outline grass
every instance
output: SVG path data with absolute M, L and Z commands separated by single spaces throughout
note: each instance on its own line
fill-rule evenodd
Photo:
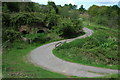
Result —
M 118 54 L 118 41 L 117 43 L 118 31 L 116 29 L 112 29 L 102 26 L 101 26 L 94 24 L 88 24 L 88 22 L 84 22 L 84 26 L 85 26 L 93 30 L 94 32 L 92 36 L 82 39 L 78 39 L 73 41 L 69 43 L 65 43 L 65 44 L 53 50 L 54 55 L 58 57 L 67 61 L 69 61 L 82 64 L 87 65 L 99 67 L 114 69 L 118 69 L 118 59 L 119 61 Z
M 54 40 L 52 40 L 44 43 L 34 44 L 29 44 L 22 42 L 15 42 L 10 49 L 5 51 L 3 54 L 3 63 L 2 68 L 3 66 L 3 77 L 6 78 L 64 78 L 69 77 L 58 73 L 52 72 L 39 67 L 32 64 L 27 61 L 26 57 L 30 52 L 32 50 L 41 45 L 54 41 L 56 41 L 56 36 L 58 41 L 59 40 L 61 39 L 56 35 L 52 34 L 46 35 Z M 67 44 L 67 43 L 64 45 L 58 48 L 57 48 L 53 51 L 55 55 L 65 60 L 78 63 L 82 63 L 82 64 L 95 66 L 108 68 L 117 69 L 117 65 L 114 65 L 106 66 L 106 62 L 105 65 L 102 64 L 96 64 L 96 62 L 91 64 L 92 63 L 88 64 L 93 60 L 88 56 L 90 55 L 84 56 L 86 55 L 81 54 L 77 55 L 77 53 L 83 53 L 81 52 L 87 53 L 85 52 L 89 53 L 91 50 L 91 53 L 95 52 L 96 53 L 95 51 L 101 50 L 106 51 L 108 49 L 109 53 L 111 50 L 107 48 L 105 50 L 99 46 L 100 47 L 95 48 L 97 46 L 93 45 L 92 46 L 93 48 L 89 48 L 91 47 L 91 45 L 85 45 L 84 43 L 91 41 L 93 42 L 94 40 L 90 40 L 91 38 L 92 37 L 96 38 L 94 37 L 98 36 L 96 34 L 100 33 L 100 31 L 104 31 L 101 34 L 103 35 L 105 31 L 106 31 L 110 32 L 107 34 L 109 34 L 115 38 L 116 36 L 114 35 L 118 33 L 117 32 L 116 30 L 110 30 L 109 28 L 101 27 L 102 26 L 95 27 L 97 26 L 92 24 L 92 26 L 90 26 L 84 25 L 94 30 L 94 33 L 90 38 L 82 39 L 79 40 L 79 39 Z M 80 61 L 81 55 L 83 59 L 84 58 L 82 61 Z M 87 57 L 88 60 L 90 58 L 90 59 L 89 62 L 86 59 L 86 62 L 85 59 Z M 100 57 L 95 57 L 95 59 L 99 58 Z M 112 76 L 117 76 L 115 75 L 109 75 Z M 114 50 L 113 53 L 115 54 Z M 117 61 L 116 63 L 113 64 L 117 64 Z M 104 61 L 100 62 L 102 63 Z M 91 43 L 93 44 L 95 43 Z M 72 43 L 72 47 L 71 45 Z M 101 57 L 103 57 L 102 55 Z M 114 44 L 113 45 L 114 47 Z M 81 47 L 83 48 L 80 48 Z
M 64 39 L 64 38 L 59 37 L 57 34 L 53 33 L 47 33 L 49 34 L 45 33 L 47 34 L 40 34 L 36 35 L 38 34 L 33 35 L 35 34 L 30 35 L 32 34 L 29 35 L 28 33 L 27 37 L 38 39 L 36 41 L 36 43 L 29 44 L 21 41 L 14 42 L 12 45 L 10 44 L 6 46 L 10 47 L 11 45 L 11 48 L 7 48 L 4 50 L 2 60 L 3 58 L 3 66 L 2 64 L 3 70 L 3 77 L 6 78 L 64 78 L 69 77 L 71 76 L 66 76 L 62 74 L 57 73 L 49 71 L 39 67 L 39 66 L 34 65 L 29 62 L 28 61 L 26 57 L 27 57 L 27 56 L 30 52 L 31 51 L 36 48 L 44 44 L 45 44 L 56 41 Z
M 41 68 L 32 64 L 27 61 L 26 56 L 27 55 L 31 52 L 30 51 L 37 47 L 38 47 L 38 45 L 33 44 L 29 44 L 22 42 L 16 42 L 11 46 L 13 47 L 9 50 L 4 52 L 3 55 L 3 66 L 2 64 L 3 76 L 5 78 L 59 78 L 57 77 L 61 78 L 65 78 L 66 76 L 61 74 L 49 71 Z M 42 45 L 44 44 L 39 44 L 39 46 L 41 45 Z

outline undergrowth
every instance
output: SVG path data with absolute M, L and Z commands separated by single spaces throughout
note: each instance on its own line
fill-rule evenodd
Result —
M 56 56 L 65 60 L 78 63 L 88 65 L 100 67 L 115 69 L 118 69 L 118 64 L 119 60 L 118 55 L 118 42 L 117 40 L 118 34 L 117 30 L 113 30 L 105 27 L 93 24 L 87 25 L 87 23 L 84 23 L 86 27 L 91 28 L 94 32 L 92 36 L 86 38 L 80 39 L 75 40 L 69 43 L 65 43 L 65 44 L 53 50 L 54 55 L 56 55 Z

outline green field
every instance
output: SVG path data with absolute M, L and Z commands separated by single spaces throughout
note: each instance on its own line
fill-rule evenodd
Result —
M 2 65 L 3 69 L 2 67 L 3 73 L 3 77 L 8 78 L 57 78 L 57 77 L 61 78 L 65 78 L 67 76 L 64 76 L 64 75 L 53 72 L 51 72 L 42 68 L 41 68 L 38 66 L 36 66 L 28 62 L 27 57 L 27 56 L 30 52 L 32 49 L 33 51 L 33 49 L 38 47 L 38 45 L 29 44 L 21 42 L 17 42 L 13 44 L 11 49 L 3 54 L 3 67 Z M 41 45 L 40 43 L 39 47 Z
M 118 59 L 119 61 L 118 54 L 118 43 L 117 41 L 118 33 L 117 29 L 113 29 L 115 30 L 102 26 L 93 24 L 92 23 L 88 25 L 88 22 L 84 22 L 84 26 L 85 26 L 93 30 L 94 31 L 93 35 L 84 39 L 78 39 L 73 41 L 69 43 L 67 43 L 53 50 L 54 55 L 58 57 L 67 61 L 69 61 L 82 64 L 94 66 L 108 68 L 114 69 L 118 69 Z

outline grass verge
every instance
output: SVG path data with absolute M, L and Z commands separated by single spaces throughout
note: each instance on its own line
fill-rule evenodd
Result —
M 102 26 L 101 26 L 94 24 L 91 23 L 90 25 L 88 22 L 84 22 L 85 26 L 93 30 L 94 32 L 92 36 L 82 39 L 78 39 L 73 41 L 69 43 L 67 43 L 53 50 L 53 54 L 58 57 L 67 61 L 69 61 L 82 64 L 87 65 L 99 67 L 114 69 L 118 69 L 119 65 L 118 64 L 119 60 L 118 55 L 118 41 L 117 43 L 118 31 L 116 29 L 112 29 Z
M 43 34 L 33 35 L 29 34 L 26 36 L 32 38 L 36 37 L 37 40 L 36 41 L 33 45 L 33 42 L 32 44 L 24 43 L 26 42 L 17 41 L 9 45 L 6 45 L 9 47 L 5 49 L 7 50 L 4 50 L 2 60 L 3 58 L 3 65 L 2 63 L 3 71 L 3 77 L 6 78 L 65 78 L 70 76 L 67 76 L 53 72 L 43 69 L 38 66 L 36 66 L 32 64 L 28 61 L 27 61 L 26 57 L 30 52 L 31 51 L 36 48 L 45 44 L 56 41 L 63 40 L 64 38 L 59 37 L 57 34 L 53 33 L 49 33 L 47 34 Z M 81 33 L 80 35 L 82 35 Z M 78 34 L 77 36 L 79 36 Z M 10 47 L 12 48 L 9 48 Z
M 32 50 L 37 47 L 41 45 L 44 45 L 42 44 L 38 45 L 40 44 L 35 45 L 37 44 L 29 44 L 22 42 L 15 42 L 10 50 L 7 51 L 3 53 L 3 58 L 2 56 L 3 62 L 2 68 L 3 70 L 3 77 L 6 78 L 63 78 L 67 77 L 65 76 L 64 75 L 53 72 L 51 72 L 47 70 L 45 70 L 37 66 L 33 66 L 35 65 L 29 63 L 26 59 L 26 54 L 27 56 L 30 52 Z

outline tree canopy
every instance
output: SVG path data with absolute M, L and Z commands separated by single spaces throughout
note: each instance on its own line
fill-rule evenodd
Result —
M 118 20 L 119 22 L 120 13 L 120 9 L 117 5 L 109 6 L 100 6 L 95 5 L 91 6 L 88 10 L 88 13 L 90 17 L 90 20 L 95 22 L 96 23 L 107 26 L 112 27 L 116 27 L 120 26 Z

